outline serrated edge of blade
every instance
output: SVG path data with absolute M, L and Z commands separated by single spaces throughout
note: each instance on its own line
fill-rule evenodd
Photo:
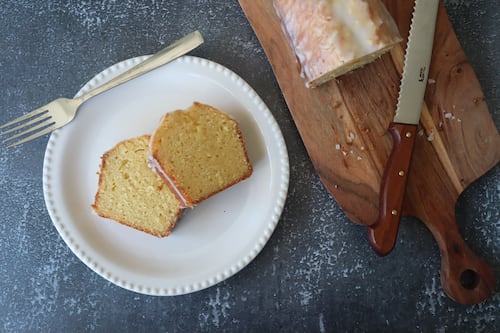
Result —
M 410 23 L 410 27 L 407 44 L 406 44 L 404 60 L 402 77 L 401 78 L 397 105 L 395 114 L 394 121 L 398 122 L 397 117 L 398 119 L 398 114 L 401 114 L 400 109 L 402 102 L 402 98 L 403 94 L 402 93 L 405 89 L 407 77 L 407 70 L 410 65 L 408 63 L 408 51 L 412 42 L 412 37 L 414 33 L 414 25 L 417 12 L 417 6 L 424 5 L 423 0 L 415 0 L 413 8 L 411 21 Z M 427 81 L 428 73 L 429 66 L 427 66 L 427 70 L 425 74 L 425 81 Z M 436 7 L 440 6 L 439 5 L 439 1 L 436 1 Z M 414 124 L 418 124 L 418 121 L 410 123 Z M 436 8 L 436 17 L 437 15 L 438 8 Z M 431 59 L 429 57 L 429 64 Z

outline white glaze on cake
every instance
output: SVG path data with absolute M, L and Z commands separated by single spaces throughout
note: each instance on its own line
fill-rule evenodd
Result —
M 174 194 L 180 202 L 181 206 L 181 208 L 186 208 L 190 207 L 186 199 L 183 195 L 182 193 L 177 187 L 174 182 L 163 169 L 157 160 L 149 154 L 147 161 L 148 166 L 156 173 L 166 182 L 170 189 Z
M 363 65 L 379 56 L 401 40 L 397 26 L 382 2 L 378 0 L 319 0 L 315 1 L 307 0 L 302 1 L 292 0 L 275 0 L 274 5 L 282 23 L 282 27 L 301 66 L 301 74 L 306 80 L 308 86 L 314 87 Z

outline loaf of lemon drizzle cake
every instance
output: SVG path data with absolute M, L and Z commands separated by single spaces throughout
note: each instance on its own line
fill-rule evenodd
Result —
M 185 110 L 176 110 L 165 115 L 151 137 L 150 146 L 149 165 L 154 170 L 164 179 L 184 207 L 191 207 L 219 192 L 249 177 L 252 173 L 253 169 L 248 157 L 245 145 L 239 125 L 232 117 L 209 105 L 194 102 L 192 106 Z
M 283 30 L 288 39 L 292 49 L 301 66 L 301 75 L 305 78 L 307 87 L 315 87 L 333 78 L 340 76 L 374 60 L 402 40 L 396 24 L 384 4 L 379 0 L 274 0 L 274 6 L 281 21 Z

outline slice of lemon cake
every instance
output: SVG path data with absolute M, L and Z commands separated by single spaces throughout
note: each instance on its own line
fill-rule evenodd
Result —
M 166 114 L 151 137 L 149 165 L 154 170 L 163 178 L 185 207 L 192 207 L 203 200 L 249 177 L 253 170 L 249 160 L 239 125 L 232 117 L 209 105 L 194 102 L 194 104 L 186 110 L 179 110 Z
M 169 235 L 181 213 L 180 203 L 162 179 L 148 167 L 147 162 L 150 135 L 140 137 L 123 141 L 119 143 L 103 155 L 99 175 L 98 189 L 92 207 L 99 216 L 111 219 L 123 224 L 158 237 L 163 237 Z

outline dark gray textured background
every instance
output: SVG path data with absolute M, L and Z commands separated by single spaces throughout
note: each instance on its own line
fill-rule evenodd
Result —
M 436 242 L 420 222 L 408 219 L 402 224 L 396 248 L 388 257 L 379 258 L 370 249 L 365 237 L 365 229 L 350 222 L 322 186 L 308 158 L 263 51 L 237 2 L 220 0 L 156 1 L 55 1 L 2 0 L 0 7 L 1 26 L 0 33 L 0 124 L 59 96 L 73 96 L 85 82 L 110 65 L 133 56 L 153 53 L 168 43 L 195 29 L 201 30 L 207 42 L 191 54 L 215 61 L 236 72 L 254 88 L 274 114 L 283 132 L 289 151 L 291 167 L 289 195 L 281 220 L 269 242 L 257 258 L 239 273 L 214 287 L 188 295 L 172 297 L 151 297 L 121 289 L 91 271 L 72 254 L 53 227 L 44 205 L 42 189 L 42 164 L 48 136 L 11 150 L 0 149 L 0 332 L 54 331 L 59 332 L 98 331 L 103 332 L 209 331 L 226 332 L 340 332 L 344 331 L 393 332 L 499 332 L 500 278 L 500 174 L 498 166 L 471 186 L 461 197 L 457 205 L 457 223 L 469 246 L 492 266 L 497 280 L 495 293 L 483 304 L 471 306 L 458 305 L 442 292 L 439 276 L 440 259 Z M 500 119 L 499 83 L 500 39 L 499 33 L 500 12 L 499 1 L 447 0 L 445 4 L 462 45 L 482 84 L 487 102 L 498 126 Z

